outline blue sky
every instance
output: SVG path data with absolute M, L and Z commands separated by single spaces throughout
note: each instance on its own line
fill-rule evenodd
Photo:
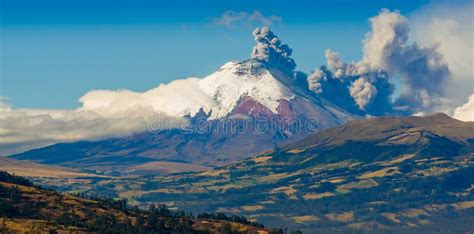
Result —
M 243 23 L 232 26 L 217 25 L 213 20 L 228 11 L 249 12 L 259 11 L 268 18 L 274 16 L 281 19 L 271 25 L 273 31 L 294 50 L 293 56 L 298 65 L 297 69 L 306 73 L 324 63 L 324 49 L 329 48 L 341 52 L 345 60 L 358 60 L 361 55 L 361 41 L 369 28 L 367 20 L 378 13 L 381 8 L 398 9 L 406 16 L 433 2 L 427 1 L 289 1 L 187 1 L 116 0 L 112 1 L 88 0 L 1 0 L 1 27 L 0 96 L 8 97 L 8 102 L 15 107 L 48 108 L 74 108 L 79 106 L 78 98 L 88 91 L 94 89 L 127 89 L 143 91 L 175 79 L 193 76 L 202 77 L 212 72 L 228 60 L 243 60 L 248 58 L 254 45 L 251 33 L 255 26 L 260 26 L 258 22 Z

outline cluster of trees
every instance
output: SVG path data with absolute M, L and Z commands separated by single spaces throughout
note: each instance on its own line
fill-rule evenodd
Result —
M 195 218 L 200 219 L 219 220 L 240 223 L 257 227 L 263 228 L 262 224 L 250 221 L 241 216 L 227 216 L 222 213 L 203 213 L 196 216 L 180 211 L 172 211 L 164 205 L 150 205 L 149 210 L 142 210 L 135 206 L 128 205 L 126 199 L 118 200 L 109 198 L 97 197 L 89 197 L 84 194 L 77 194 L 74 196 L 95 201 L 90 203 L 85 202 L 81 207 L 81 212 L 75 212 L 66 201 L 64 202 L 65 196 L 56 192 L 48 190 L 44 190 L 36 186 L 30 181 L 22 177 L 11 175 L 5 172 L 0 172 L 0 182 L 5 182 L 16 185 L 12 186 L 0 186 L 0 217 L 7 218 L 37 219 L 48 221 L 52 227 L 76 227 L 83 230 L 102 233 L 104 232 L 111 233 L 200 233 L 192 228 Z M 55 207 L 51 207 L 50 202 L 34 198 L 27 199 L 22 194 L 22 189 L 19 188 L 20 185 L 41 189 L 45 196 L 54 201 Z M 220 233 L 239 233 L 238 230 L 233 230 L 229 223 L 223 222 L 219 230 Z M 59 215 L 53 216 L 39 211 L 49 210 L 53 213 L 59 213 Z M 98 208 L 110 212 L 97 212 Z M 277 229 L 275 233 L 279 233 Z
M 71 194 L 71 195 L 82 198 L 84 199 L 97 201 L 100 206 L 122 210 L 126 210 L 130 208 L 128 204 L 128 203 L 127 199 L 114 199 L 107 197 L 93 196 L 89 196 L 84 193 L 75 193 Z
M 192 217 L 184 215 L 181 213 L 169 211 L 166 207 L 155 208 L 153 204 L 148 211 L 127 209 L 122 211 L 126 212 L 126 216 L 122 217 L 116 216 L 112 214 L 98 215 L 95 213 L 86 214 L 87 217 L 93 217 L 86 222 L 80 217 L 74 214 L 66 213 L 57 219 L 57 224 L 73 226 L 89 231 L 103 233 L 103 232 L 112 233 L 196 233 L 192 228 Z M 85 212 L 92 212 L 90 209 Z
M 14 184 L 31 187 L 35 187 L 34 183 L 27 179 L 23 177 L 14 175 L 15 174 L 9 174 L 9 173 L 4 171 L 0 171 L 0 182 L 12 183 Z
M 264 225 L 257 222 L 251 221 L 244 217 L 235 215 L 229 216 L 223 213 L 201 213 L 196 216 L 186 213 L 183 211 L 172 211 L 162 204 L 159 205 L 151 204 L 146 211 L 142 210 L 137 206 L 129 206 L 126 199 L 114 199 L 105 197 L 89 196 L 83 193 L 76 193 L 75 196 L 90 200 L 98 201 L 98 205 L 101 207 L 108 207 L 120 210 L 125 210 L 129 212 L 136 218 L 136 222 L 132 225 L 128 225 L 128 220 L 126 221 L 127 225 L 121 227 L 113 219 L 108 222 L 101 220 L 98 222 L 102 227 L 97 230 L 104 230 L 111 227 L 105 225 L 108 223 L 113 223 L 115 228 L 119 227 L 127 231 L 147 232 L 151 232 L 154 230 L 174 230 L 183 233 L 192 232 L 193 219 L 200 219 L 219 220 L 238 223 L 260 228 L 264 228 Z M 228 232 L 230 225 L 223 224 L 221 228 L 223 233 L 236 233 L 236 231 L 229 231 Z M 71 222 L 62 222 L 66 224 Z
M 0 217 L 12 217 L 16 215 L 18 215 L 20 209 L 18 208 L 20 207 L 15 207 L 15 204 L 18 204 L 21 198 L 21 194 L 19 190 L 15 187 L 11 188 L 0 186 L 0 197 L 2 198 L 0 201 Z
M 223 213 L 209 213 L 203 212 L 205 213 L 198 214 L 197 217 L 199 219 L 205 219 L 222 220 L 226 221 L 239 223 L 248 225 L 261 228 L 264 228 L 264 225 L 257 222 L 247 220 L 244 216 L 239 216 L 235 215 L 229 216 Z
M 28 215 L 33 214 L 37 211 L 39 207 L 37 203 L 33 204 L 29 204 L 22 201 L 22 194 L 18 186 L 23 186 L 40 188 L 36 186 L 29 180 L 19 176 L 13 175 L 3 171 L 0 171 L 0 182 L 15 184 L 15 186 L 10 187 L 0 186 L 0 217 L 15 217 Z

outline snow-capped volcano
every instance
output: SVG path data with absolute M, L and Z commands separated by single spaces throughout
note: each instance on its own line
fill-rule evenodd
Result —
M 290 101 L 295 96 L 292 92 L 280 79 L 293 79 L 284 74 L 278 77 L 270 72 L 262 62 L 253 59 L 242 62 L 229 62 L 220 67 L 217 71 L 203 78 L 190 78 L 174 81 L 169 84 L 164 84 L 143 93 L 137 93 L 129 91 L 107 91 L 103 90 L 91 91 L 81 98 L 84 109 L 89 110 L 106 115 L 125 111 L 135 106 L 147 107 L 170 116 L 179 118 L 186 116 L 194 117 L 198 112 L 202 111 L 212 120 L 224 118 L 228 116 L 237 105 L 239 101 L 247 97 L 253 99 L 276 114 L 280 99 Z
M 258 62 L 251 60 L 243 62 L 229 62 L 222 66 L 219 70 L 199 81 L 199 87 L 215 101 L 215 105 L 208 109 L 203 109 L 210 114 L 210 119 L 217 119 L 226 117 L 231 113 L 241 100 L 245 98 L 250 98 L 254 100 L 258 103 L 267 108 L 273 113 L 278 114 L 279 100 L 284 100 L 288 101 L 296 97 L 288 88 Z
M 322 128 L 331 127 L 331 126 L 341 124 L 351 119 L 356 118 L 356 116 L 341 109 L 333 104 L 315 96 L 304 87 L 300 87 L 294 78 L 277 68 L 256 59 L 252 59 L 241 62 L 230 62 L 225 64 L 212 74 L 198 81 L 199 88 L 213 100 L 213 105 L 200 107 L 204 113 L 208 115 L 208 120 L 216 120 L 231 116 L 233 114 L 240 114 L 252 116 L 264 115 L 267 116 L 299 117 L 303 116 L 312 118 L 323 124 Z
M 137 114 L 134 110 L 145 109 L 155 113 L 164 113 L 167 117 L 185 119 L 190 125 L 184 130 L 180 128 L 144 132 L 130 136 L 105 140 L 54 145 L 16 155 L 17 159 L 25 159 L 65 166 L 77 166 L 93 169 L 121 171 L 131 165 L 135 165 L 157 160 L 176 160 L 210 166 L 222 165 L 280 145 L 295 141 L 311 133 L 343 124 L 359 116 L 341 108 L 310 90 L 306 82 L 306 78 L 301 79 L 300 74 L 294 71 L 296 65 L 291 56 L 291 49 L 280 41 L 268 28 L 257 28 L 254 33 L 257 44 L 254 48 L 250 59 L 240 62 L 228 62 L 211 74 L 203 78 L 190 78 L 159 86 L 143 93 L 128 91 L 91 91 L 82 97 L 83 109 L 104 116 L 128 115 Z M 201 129 L 203 120 L 206 124 L 205 129 Z
M 253 34 L 257 43 L 252 52 L 250 59 L 240 62 L 228 62 L 211 74 L 203 78 L 191 78 L 176 80 L 168 84 L 162 84 L 157 87 L 141 93 L 124 90 L 113 91 L 107 90 L 97 90 L 89 92 L 80 99 L 83 104 L 82 110 L 94 112 L 102 116 L 110 117 L 119 116 L 124 114 L 129 115 L 130 112 L 140 108 L 150 110 L 154 113 L 160 113 L 173 118 L 193 118 L 199 113 L 203 113 L 210 120 L 216 120 L 228 117 L 238 108 L 238 114 L 245 114 L 239 106 L 244 102 L 245 109 L 252 109 L 251 113 L 254 117 L 258 109 L 266 115 L 279 115 L 281 103 L 293 103 L 297 98 L 305 102 L 306 108 L 313 109 L 317 108 L 322 109 L 313 117 L 324 122 L 331 122 L 326 127 L 342 123 L 352 118 L 350 114 L 326 101 L 309 89 L 305 77 L 302 81 L 296 78 L 298 73 L 294 71 L 296 64 L 291 57 L 292 50 L 286 45 L 281 43 L 278 37 L 267 28 L 257 28 Z M 259 107 L 251 107 L 250 102 Z
M 299 117 L 309 117 L 315 119 L 322 124 L 321 128 L 332 127 L 330 126 L 341 124 L 356 117 L 356 115 L 351 114 L 322 99 L 316 97 L 309 92 L 303 87 L 299 87 L 295 79 L 279 69 L 255 59 L 252 59 L 241 62 L 230 62 L 225 64 L 212 74 L 198 81 L 199 88 L 210 97 L 212 101 L 212 105 L 202 106 L 198 107 L 208 116 L 208 120 L 216 120 L 228 117 L 234 114 L 241 114 L 251 116 L 256 116 L 260 115 L 269 116 L 278 116 L 298 118 Z M 195 113 L 189 115 L 193 117 Z
M 175 85 L 176 81 L 166 86 L 160 86 L 145 93 L 149 99 L 146 103 L 151 102 L 151 106 L 157 111 L 161 111 L 173 117 L 181 117 L 185 116 L 194 117 L 197 113 L 202 111 L 207 115 L 209 120 L 214 120 L 228 117 L 241 100 L 250 98 L 276 114 L 280 100 L 285 100 L 289 101 L 295 97 L 291 90 L 287 87 L 260 62 L 256 60 L 249 60 L 242 62 L 229 62 L 220 67 L 217 71 L 201 79 L 195 78 L 190 78 L 183 80 L 184 84 L 176 84 L 177 86 L 184 87 L 187 93 L 178 93 L 166 95 L 176 95 L 172 97 L 173 104 L 156 101 L 166 92 L 169 86 Z M 284 79 L 290 79 L 288 76 Z
M 251 59 L 241 62 L 231 62 L 227 63 L 221 67 L 215 72 L 199 81 L 199 88 L 201 89 L 214 100 L 216 105 L 209 110 L 203 109 L 209 113 L 211 119 L 216 119 L 227 117 L 238 105 L 241 100 L 252 100 L 276 115 L 281 101 L 289 101 L 297 96 L 287 85 L 289 81 L 291 83 L 293 70 L 296 65 L 291 57 L 292 50 L 286 45 L 281 43 L 278 37 L 271 32 L 267 27 L 254 29 L 253 34 L 257 43 L 252 52 Z M 276 73 L 272 73 L 269 69 L 278 70 Z

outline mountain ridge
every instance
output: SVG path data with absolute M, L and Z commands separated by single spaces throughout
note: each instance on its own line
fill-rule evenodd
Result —
M 449 116 L 443 113 L 438 113 L 424 117 L 418 117 L 414 116 L 404 117 L 403 118 L 390 116 L 355 120 L 350 122 L 346 125 L 326 130 L 322 133 L 327 133 L 332 136 L 346 134 L 345 129 L 352 127 L 361 132 L 367 129 L 376 128 L 387 123 L 393 125 L 393 129 L 388 129 L 381 134 L 366 134 L 363 136 L 375 139 L 380 139 L 390 134 L 389 131 L 400 131 L 404 128 L 414 128 L 422 126 L 430 130 L 435 132 L 443 130 L 443 125 L 451 125 L 457 128 L 462 128 L 462 126 L 471 126 L 472 123 L 460 121 Z M 474 134 L 468 131 L 461 131 L 457 130 L 455 134 L 448 131 L 441 132 L 445 134 L 450 134 L 451 137 L 456 137 L 456 134 L 462 134 L 458 137 L 469 138 L 474 138 Z M 303 141 L 290 146 L 291 147 L 298 147 L 298 144 L 304 145 L 308 143 Z M 319 140 L 307 138 L 307 141 L 315 140 Z
M 387 117 L 356 120 L 344 126 L 330 129 L 312 135 L 296 143 L 259 153 L 250 158 L 210 170 L 201 172 L 163 176 L 153 176 L 131 180 L 103 180 L 100 187 L 91 186 L 85 191 L 111 193 L 143 205 L 156 200 L 177 208 L 186 207 L 194 212 L 210 210 L 218 210 L 227 213 L 245 215 L 271 226 L 283 225 L 308 231 L 340 231 L 435 230 L 437 222 L 446 223 L 448 230 L 469 230 L 467 225 L 457 225 L 462 218 L 473 219 L 474 195 L 472 188 L 474 184 L 474 123 L 457 121 L 443 114 L 424 117 Z M 117 184 L 121 184 L 122 189 L 112 189 Z M 406 132 L 417 134 L 406 136 Z

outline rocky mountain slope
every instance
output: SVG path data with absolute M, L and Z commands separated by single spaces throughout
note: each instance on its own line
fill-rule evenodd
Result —
M 216 210 L 228 213 L 245 215 L 267 224 L 322 231 L 363 230 L 425 230 L 466 231 L 473 227 L 469 225 L 474 218 L 474 123 L 455 120 L 442 113 L 426 117 L 386 117 L 357 120 L 343 126 L 329 129 L 308 137 L 296 143 L 258 154 L 251 158 L 226 166 L 198 173 L 151 177 L 136 179 L 102 180 L 99 185 L 93 185 L 83 191 L 114 194 L 140 204 L 159 201 L 174 207 L 186 207 L 194 211 Z

